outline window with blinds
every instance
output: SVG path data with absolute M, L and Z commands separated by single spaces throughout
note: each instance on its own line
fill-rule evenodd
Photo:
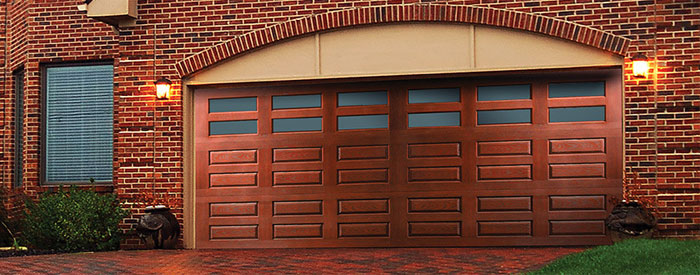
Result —
M 113 167 L 113 65 L 81 65 L 76 66 L 46 67 L 45 93 L 46 97 L 45 106 L 45 182 L 50 183 L 87 183 L 91 177 L 98 182 L 112 182 Z

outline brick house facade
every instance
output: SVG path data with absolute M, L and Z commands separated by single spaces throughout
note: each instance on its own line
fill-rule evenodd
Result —
M 124 228 L 129 229 L 143 212 L 133 202 L 133 197 L 146 192 L 177 198 L 180 206 L 173 210 L 184 225 L 190 223 L 183 208 L 183 193 L 188 183 L 185 176 L 184 130 L 182 79 L 215 63 L 287 38 L 339 28 L 350 28 L 394 22 L 425 22 L 466 23 L 503 27 L 528 31 L 568 40 L 624 56 L 624 160 L 627 174 L 637 173 L 641 187 L 639 194 L 658 200 L 660 236 L 697 238 L 700 234 L 700 68 L 700 3 L 692 0 L 621 1 L 589 0 L 531 1 L 494 0 L 490 1 L 428 1 L 408 0 L 366 1 L 335 0 L 317 1 L 162 1 L 138 0 L 138 18 L 134 24 L 116 29 L 88 17 L 86 12 L 77 9 L 83 0 L 65 1 L 43 0 L 39 1 L 4 1 L 0 7 L 4 69 L 2 79 L 2 138 L 0 160 L 2 182 L 6 188 L 12 188 L 14 178 L 15 132 L 18 126 L 23 128 L 22 154 L 24 163 L 21 190 L 33 197 L 51 187 L 41 186 L 42 67 L 51 64 L 99 61 L 114 61 L 114 106 L 113 183 L 98 187 L 105 192 L 116 192 L 133 214 L 124 221 Z M 23 70 L 24 96 L 23 125 L 15 125 L 15 98 L 13 72 Z M 650 78 L 638 80 L 631 75 L 631 57 L 644 53 L 651 61 Z M 168 101 L 155 101 L 153 82 L 161 76 L 173 81 L 174 96 Z M 18 199 L 11 196 L 3 199 L 6 205 L 18 210 Z M 140 240 L 128 238 L 123 247 L 137 247 Z

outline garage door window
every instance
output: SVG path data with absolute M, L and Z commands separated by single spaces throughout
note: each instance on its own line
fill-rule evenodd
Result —
M 253 134 L 257 133 L 257 120 L 242 120 L 238 121 L 213 121 L 209 123 L 210 129 L 210 135 L 218 135 L 241 134 Z
M 363 92 L 341 93 L 338 94 L 338 107 L 349 106 L 357 106 L 380 105 L 387 105 L 387 91 L 375 91 L 373 92 Z
M 560 108 L 549 108 L 549 122 L 572 122 L 595 121 L 605 121 L 605 106 L 595 106 L 591 107 L 582 107 Z
M 479 125 L 500 124 L 528 123 L 531 123 L 531 109 L 517 109 L 515 110 L 493 110 L 477 111 L 477 118 Z
M 528 83 L 528 85 L 517 85 L 495 86 L 482 86 L 477 88 L 477 101 L 493 101 L 510 100 L 531 99 L 531 87 Z
M 338 130 L 368 129 L 384 129 L 388 128 L 388 115 L 359 115 L 355 116 L 342 116 L 338 117 Z
M 209 113 L 228 112 L 251 111 L 257 111 L 257 98 L 253 97 L 246 97 L 244 98 L 233 98 L 211 99 L 209 101 Z
M 446 89 L 429 89 L 409 90 L 409 94 L 408 98 L 409 104 L 422 103 L 431 103 L 454 102 L 460 102 L 460 90 L 457 88 L 448 88 Z
M 308 118 L 293 118 L 277 119 L 273 119 L 273 132 L 277 133 L 282 132 L 297 132 L 322 131 L 322 117 L 310 117 Z
M 460 112 L 441 112 L 437 113 L 420 113 L 408 114 L 408 128 L 419 127 L 429 127 L 452 126 L 460 126 Z
M 317 94 L 313 95 L 304 95 L 282 96 L 272 96 L 272 109 L 284 109 L 307 108 L 317 108 L 321 107 L 321 94 Z
M 573 82 L 571 83 L 553 83 L 549 84 L 549 98 L 574 97 L 605 96 L 605 82 Z

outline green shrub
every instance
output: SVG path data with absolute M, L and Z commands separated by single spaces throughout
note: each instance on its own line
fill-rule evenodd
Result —
M 3 209 L 0 209 L 0 247 L 5 247 L 13 245 L 12 236 L 8 230 L 11 226 L 3 206 Z
M 31 246 L 38 249 L 47 249 L 65 251 L 101 251 L 118 249 L 121 235 L 118 225 L 128 212 L 120 207 L 116 195 L 112 194 L 102 195 L 98 194 L 93 190 L 81 190 L 72 185 L 68 194 L 61 187 L 57 193 L 50 194 L 46 193 L 42 194 L 38 203 L 28 201 L 23 230 L 23 239 Z
M 5 211 L 0 211 L 0 247 L 7 247 L 17 245 L 15 242 L 16 240 L 14 234 L 17 232 L 15 223 L 10 220 L 7 216 Z
M 16 231 L 16 227 L 14 223 L 8 218 L 8 211 L 6 208 L 4 199 L 7 199 L 5 189 L 0 185 L 0 247 L 4 247 L 11 246 L 15 244 L 15 240 L 14 235 Z

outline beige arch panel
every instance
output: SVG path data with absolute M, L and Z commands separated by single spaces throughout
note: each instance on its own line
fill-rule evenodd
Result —
M 573 42 L 524 31 L 478 25 L 431 23 L 404 23 L 347 29 L 311 35 L 275 44 L 219 63 L 195 74 L 187 79 L 187 84 L 208 84 L 358 77 L 480 72 L 489 71 L 543 69 L 622 65 L 624 60 L 622 56 Z

